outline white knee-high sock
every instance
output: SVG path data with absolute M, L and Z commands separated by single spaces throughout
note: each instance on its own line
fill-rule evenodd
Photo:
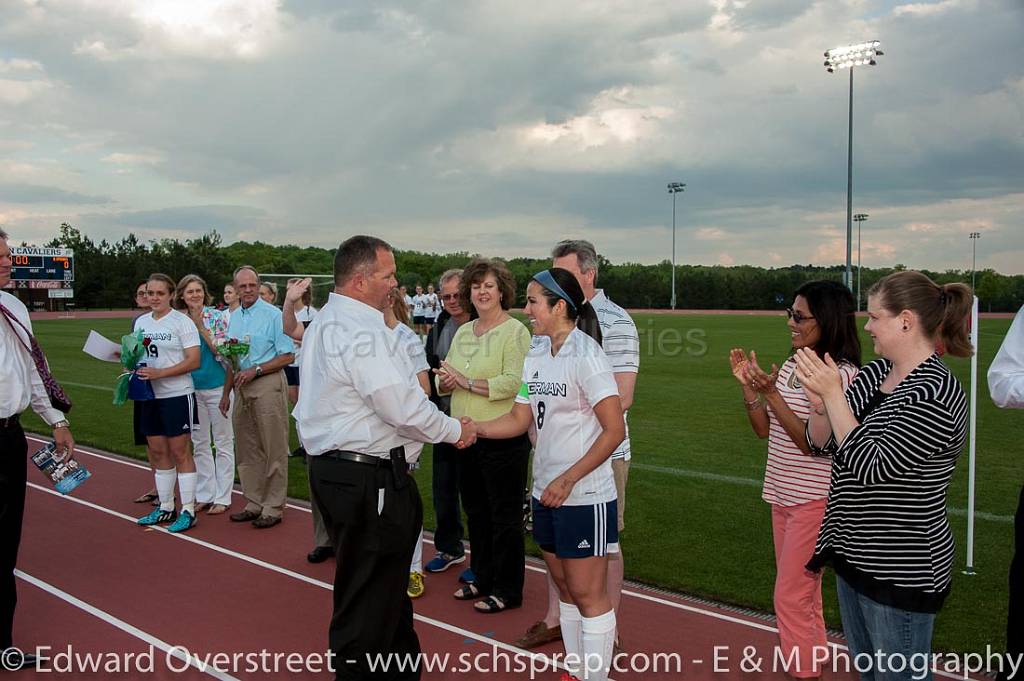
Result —
M 582 660 L 582 615 L 574 604 L 567 603 L 559 601 L 559 623 L 561 627 L 562 637 L 567 657 L 571 656 L 578 660 Z M 580 674 L 583 667 L 581 663 L 578 667 L 568 670 L 574 674 Z
M 154 469 L 155 480 L 155 484 L 160 502 L 160 509 L 164 511 L 173 511 L 175 507 L 174 500 L 174 490 L 177 473 L 174 468 L 164 470 Z
M 616 619 L 614 609 L 602 615 L 590 618 L 582 617 L 582 644 L 585 674 L 584 678 L 588 681 L 604 681 L 608 679 L 609 670 L 612 660 L 616 629 Z
M 187 511 L 194 516 L 195 512 L 194 508 L 197 479 L 197 472 L 179 473 L 177 477 L 182 504 L 182 510 Z
M 410 568 L 410 572 L 423 574 L 422 557 L 423 533 L 423 528 L 421 527 L 414 550 L 414 552 Z

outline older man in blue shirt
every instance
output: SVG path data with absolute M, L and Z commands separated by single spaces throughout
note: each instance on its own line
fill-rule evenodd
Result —
M 251 521 L 254 528 L 269 528 L 281 522 L 287 494 L 287 466 L 289 425 L 286 378 L 282 369 L 294 360 L 294 343 L 284 332 L 281 310 L 259 298 L 259 274 L 250 266 L 242 266 L 235 271 L 233 284 L 242 306 L 231 314 L 228 335 L 248 343 L 250 348 L 235 375 L 236 402 L 233 416 L 238 474 L 247 503 L 243 510 L 230 516 L 231 520 L 237 522 Z

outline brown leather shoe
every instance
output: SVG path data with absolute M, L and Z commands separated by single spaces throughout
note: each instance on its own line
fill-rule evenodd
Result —
M 273 516 L 261 515 L 251 522 L 253 526 L 259 529 L 264 529 L 272 527 L 282 522 L 282 518 L 279 516 L 275 517 Z
M 540 620 L 531 625 L 523 636 L 516 641 L 515 645 L 524 649 L 531 649 L 556 641 L 562 640 L 562 635 L 560 625 L 556 625 L 553 627 L 548 627 L 544 621 Z
M 244 522 L 253 521 L 260 518 L 260 514 L 256 512 L 248 510 L 244 510 L 239 512 L 231 514 L 229 517 L 232 522 Z

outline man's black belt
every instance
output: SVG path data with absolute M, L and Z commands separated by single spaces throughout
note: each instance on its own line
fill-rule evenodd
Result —
M 20 414 L 16 414 L 9 417 L 4 418 L 0 418 L 0 430 L 5 430 L 13 428 L 19 425 L 20 421 Z
M 391 469 L 397 490 L 405 487 L 409 480 L 409 474 L 408 465 L 405 459 L 404 445 L 390 450 L 388 459 L 381 457 L 344 450 L 330 450 L 320 455 L 329 458 L 338 460 L 349 461 L 362 464 Z
M 348 461 L 381 467 L 386 467 L 390 468 L 392 464 L 391 459 L 382 457 L 355 452 L 342 450 L 330 450 L 320 455 L 329 458 Z

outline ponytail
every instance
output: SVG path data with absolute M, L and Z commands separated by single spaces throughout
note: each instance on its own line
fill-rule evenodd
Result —
M 588 301 L 584 301 L 581 306 L 576 320 L 576 327 L 581 331 L 595 340 L 598 344 L 602 344 L 602 334 L 598 318 L 594 306 Z
M 874 284 L 869 292 L 869 296 L 879 296 L 881 306 L 894 316 L 906 309 L 917 314 L 923 328 L 924 335 L 933 341 L 946 352 L 954 356 L 965 357 L 971 356 L 974 351 L 968 337 L 967 326 L 973 303 L 973 292 L 967 285 L 960 283 L 937 285 L 928 276 L 916 271 L 899 271 L 886 276 Z
M 553 307 L 560 301 L 564 301 L 566 309 L 567 318 L 575 324 L 577 328 L 601 344 L 602 340 L 602 334 L 595 309 L 585 297 L 579 282 L 571 272 L 562 268 L 553 267 L 547 270 L 543 270 L 534 275 L 533 280 L 541 286 L 549 307 Z
M 969 338 L 967 321 L 970 317 L 973 306 L 973 294 L 970 288 L 966 284 L 958 283 L 952 283 L 940 286 L 942 299 L 945 305 L 944 313 L 938 330 L 939 338 L 947 353 L 959 357 L 968 357 L 972 355 L 974 350 Z

